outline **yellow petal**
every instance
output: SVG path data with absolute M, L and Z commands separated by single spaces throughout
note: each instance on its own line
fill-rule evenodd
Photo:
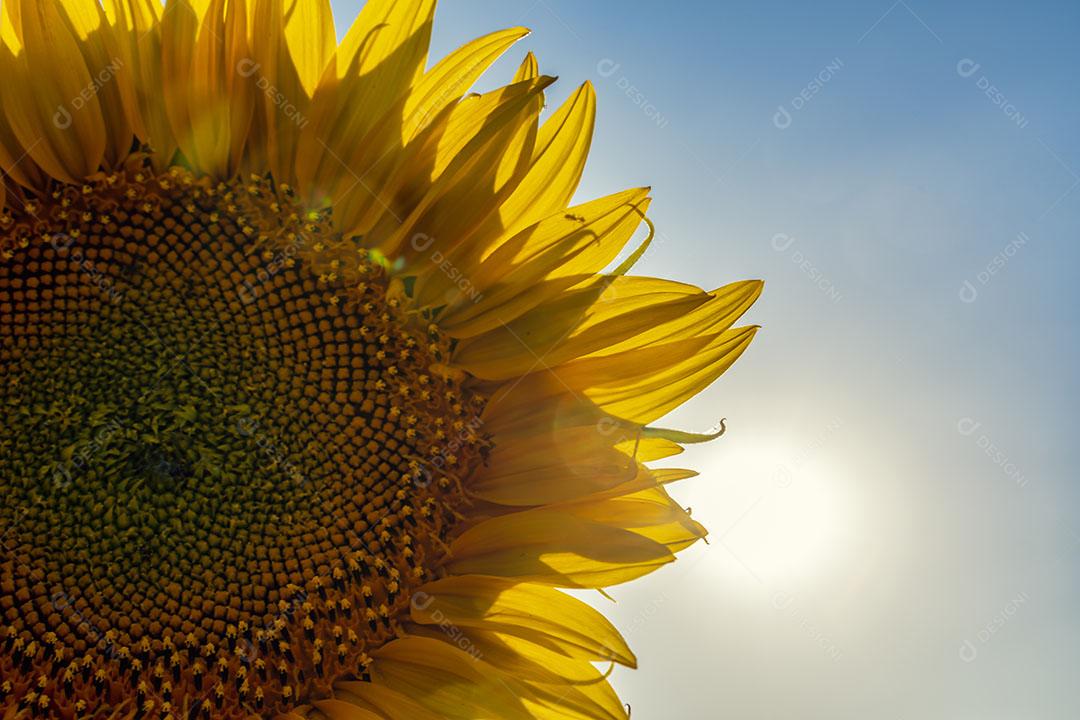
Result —
M 388 720 L 441 720 L 440 717 L 408 697 L 381 685 L 369 682 L 346 681 L 334 684 L 335 694 L 341 698 L 347 700 L 375 713 L 381 718 Z
M 569 363 L 559 369 L 559 378 L 614 416 L 642 424 L 650 423 L 687 401 L 723 374 L 747 348 L 758 328 L 754 326 L 724 332 L 711 337 L 687 339 L 601 357 L 587 358 Z
M 467 642 L 469 651 L 500 670 L 507 687 L 518 697 L 534 718 L 597 720 L 623 720 L 627 717 L 625 708 L 601 672 L 587 659 L 566 655 L 549 647 L 549 641 L 541 634 L 531 631 L 516 635 L 470 627 L 456 628 L 455 637 L 458 644 Z M 417 634 L 437 640 L 445 637 L 443 627 L 424 626 L 413 630 Z
M 259 91 L 256 98 L 247 159 L 249 172 L 263 173 L 269 169 L 277 180 L 291 184 L 294 180 L 296 151 L 303 129 L 309 122 L 311 100 L 289 47 L 286 25 L 289 21 L 283 0 L 255 0 L 252 18 L 253 36 L 260 39 L 253 45 L 253 59 L 241 62 L 238 68 Z M 296 22 L 319 22 L 318 3 L 301 2 L 294 5 L 294 14 L 302 18 Z M 314 49 L 307 48 L 311 56 L 318 55 Z M 308 57 L 308 62 L 315 63 L 314 57 Z M 318 36 L 318 29 L 313 29 L 314 36 Z
M 365 76 L 375 85 L 365 92 L 365 101 L 390 96 L 384 105 L 375 104 L 371 106 L 376 115 L 400 95 L 424 69 L 435 7 L 435 0 L 416 0 L 412 2 L 401 2 L 397 0 L 367 0 L 339 47 L 334 60 L 336 79 Z
M 450 335 L 460 338 L 472 337 L 509 322 L 545 301 L 586 280 L 612 262 L 640 224 L 642 217 L 648 206 L 648 187 L 618 193 L 552 215 L 504 242 L 467 273 L 468 279 L 481 295 L 474 302 L 460 303 L 440 319 L 440 327 Z
M 446 108 L 457 102 L 476 81 L 509 47 L 528 34 L 528 30 L 522 27 L 515 27 L 487 34 L 468 43 L 446 57 L 422 77 L 411 90 L 404 104 L 401 140 L 407 141 L 413 138 Z M 522 79 L 534 80 L 538 78 L 538 73 L 532 77 Z
M 15 135 L 12 129 L 2 106 L 0 106 L 0 167 L 13 181 L 29 188 L 44 188 L 48 177 L 31 157 Z M 16 72 L 15 65 L 15 58 L 7 42 L 0 44 L 0 77 L 13 77 Z M 9 19 L 5 18 L 0 23 L 0 27 L 10 29 Z M 3 101 L 4 93 L 0 88 L 0 102 Z M 3 8 L 7 9 L 12 3 L 4 3 Z
M 654 487 L 620 496 L 574 502 L 561 506 L 561 510 L 577 517 L 631 531 L 669 547 L 673 552 L 677 552 L 707 535 L 706 529 L 690 517 L 688 513 L 673 500 L 662 487 Z
M 334 699 L 314 701 L 313 705 L 331 720 L 384 720 L 383 717 L 346 701 Z
M 652 439 L 663 440 L 668 440 L 675 443 L 686 444 L 697 444 L 712 441 L 723 435 L 725 431 L 724 421 L 722 419 L 721 424 L 721 429 L 714 432 L 698 433 L 660 428 L 652 427 L 643 428 L 643 437 Z
M 695 287 L 664 280 L 632 277 L 600 277 L 581 288 L 561 295 L 532 309 L 523 315 L 480 336 L 463 340 L 455 354 L 455 363 L 484 379 L 501 380 L 522 375 L 539 368 L 556 366 L 572 359 L 596 352 L 605 352 L 623 342 L 672 323 L 683 321 L 696 309 L 710 300 L 710 296 Z
M 535 138 L 531 122 L 542 107 L 542 92 L 555 78 L 543 77 L 510 86 L 495 92 L 497 102 L 478 131 L 470 137 L 409 218 L 400 223 L 388 220 L 388 225 L 396 228 L 387 239 L 379 243 L 379 248 L 390 258 L 404 257 L 407 264 L 419 263 L 417 267 L 445 281 L 447 277 L 432 266 L 431 251 L 437 251 L 449 259 L 454 255 L 455 249 L 486 216 L 497 209 L 507 189 L 513 186 L 512 178 L 525 170 Z M 418 284 L 416 302 L 419 307 L 427 304 L 438 291 Z M 376 227 L 375 234 L 382 235 Z
M 374 660 L 370 670 L 373 682 L 401 693 L 443 717 L 458 720 L 472 720 L 476 718 L 497 718 L 501 720 L 528 720 L 531 716 L 502 680 L 497 670 L 444 642 L 430 638 L 409 637 L 393 641 L 372 653 Z
M 699 337 L 692 337 L 604 356 L 579 358 L 549 371 L 536 372 L 496 393 L 490 402 L 497 408 L 491 412 L 498 416 L 531 415 L 531 408 L 556 406 L 565 415 L 580 415 L 597 411 L 641 426 L 650 423 L 686 401 L 705 388 L 730 367 L 748 346 L 757 329 L 755 325 Z
M 591 84 L 586 81 L 540 128 L 533 155 L 532 165 L 518 188 L 500 210 L 506 233 L 512 234 L 568 206 L 580 182 L 593 136 L 596 108 L 595 93 Z
M 371 142 L 365 138 L 400 99 L 404 98 L 415 80 L 424 70 L 430 37 L 435 1 L 401 2 L 394 0 L 369 0 L 362 9 L 332 60 L 327 66 L 314 95 L 310 119 L 299 152 L 298 176 L 315 200 L 340 200 L 338 184 L 346 180 L 345 187 L 353 187 L 366 173 L 353 158 L 362 144 Z M 396 132 L 400 132 L 401 114 L 391 120 L 397 124 Z M 345 168 L 351 168 L 353 172 L 342 179 Z
M 401 173 L 400 168 L 409 164 L 411 155 L 403 151 L 413 138 L 452 105 L 507 48 L 527 33 L 522 27 L 490 34 L 469 43 L 448 56 L 423 76 L 412 90 L 384 115 L 366 136 L 358 138 L 356 129 L 346 127 L 338 135 L 328 136 L 327 131 L 338 113 L 345 113 L 345 120 L 354 118 L 348 95 L 341 96 L 342 90 L 329 90 L 319 94 L 301 139 L 297 157 L 297 178 L 304 195 L 314 207 L 333 202 L 335 206 L 335 220 L 344 231 L 366 234 L 377 219 L 386 214 L 404 217 L 413 209 L 402 207 L 397 200 L 402 183 L 413 181 L 415 173 Z
M 570 499 L 551 506 L 559 510 L 582 503 L 592 503 L 614 498 L 620 498 L 636 493 L 659 488 L 666 484 L 698 475 L 696 471 L 674 468 L 650 468 L 639 463 L 637 475 L 632 479 L 613 487 L 595 492 L 589 495 Z
M 502 672 L 518 681 L 525 680 L 566 685 L 588 682 L 598 677 L 591 660 L 578 650 L 576 655 L 565 654 L 552 638 L 541 633 L 526 629 L 516 630 L 514 634 L 478 627 L 463 628 L 448 624 L 448 620 L 444 617 L 441 622 L 410 627 L 410 632 L 416 636 L 444 639 L 447 628 L 457 628 L 452 633 L 458 637 L 458 644 L 468 643 L 466 651 L 499 668 Z M 559 676 L 552 672 L 556 667 L 559 671 Z
M 402 187 L 392 196 L 385 192 L 380 193 L 389 203 L 394 202 L 404 213 L 406 208 L 412 209 L 427 195 L 433 185 L 468 146 L 500 116 L 502 110 L 519 95 L 539 86 L 539 79 L 532 79 L 483 94 L 466 97 L 434 121 L 408 152 L 406 161 L 398 167 L 391 185 L 396 187 L 399 181 L 409 183 L 410 187 Z M 515 157 L 512 164 L 520 161 Z
M 285 23 L 284 28 L 287 45 L 291 58 L 301 84 L 307 96 L 312 97 L 323 73 L 333 56 L 337 46 L 333 16 L 329 0 L 288 0 L 285 9 Z
M 593 356 L 608 355 L 667 342 L 726 331 L 750 308 L 760 295 L 764 285 L 759 279 L 732 283 L 709 293 L 706 301 L 677 318 L 657 323 L 652 327 L 636 333 L 629 333 L 618 341 L 586 353 Z
M 0 4 L 0 40 L 15 54 L 22 48 L 20 6 L 18 0 L 6 0 Z
M 464 295 L 459 275 L 445 271 L 448 264 L 460 268 L 468 265 L 474 249 L 490 232 L 487 228 L 501 227 L 500 206 L 517 190 L 528 171 L 535 145 L 539 113 L 543 107 L 543 90 L 555 79 L 541 76 L 483 95 L 466 98 L 449 113 L 444 132 L 433 127 L 435 139 L 433 183 L 408 219 L 381 247 L 390 255 L 401 254 L 408 272 L 417 276 L 415 303 L 419 306 L 442 306 Z M 514 102 L 518 93 L 526 93 L 526 103 Z
M 496 179 L 496 185 L 502 187 L 504 180 L 512 180 L 513 186 L 505 198 L 492 199 L 492 209 L 497 202 L 497 210 L 487 213 L 469 233 L 467 242 L 456 242 L 448 249 L 439 250 L 449 263 L 467 277 L 491 247 L 500 245 L 500 238 L 508 238 L 554 212 L 564 210 L 577 187 L 591 141 L 595 111 L 595 98 L 591 85 L 586 84 L 568 100 L 539 131 L 528 167 L 520 174 L 511 163 L 506 163 L 501 177 Z M 420 304 L 457 305 L 475 302 L 474 293 L 456 291 L 462 285 L 456 274 L 430 269 L 418 273 L 423 294 L 418 297 Z M 528 130 L 530 135 L 536 133 L 536 116 Z
M 631 667 L 636 667 L 636 659 L 620 634 L 604 616 L 583 602 L 551 587 L 488 576 L 467 575 L 448 577 L 423 586 L 414 593 L 411 615 L 414 622 L 439 625 L 444 619 L 461 628 L 484 628 L 512 635 L 527 631 L 550 637 L 562 651 L 593 660 L 609 660 Z
M 155 165 L 162 169 L 172 160 L 176 145 L 163 99 L 162 46 L 161 18 L 163 7 L 157 0 L 106 0 L 104 4 L 110 21 L 116 29 L 121 57 L 133 76 L 134 102 L 133 127 L 140 139 L 152 148 Z
M 96 0 L 61 0 L 65 15 L 79 44 L 86 66 L 92 77 L 92 85 L 84 89 L 84 93 L 91 92 L 99 96 L 99 102 L 108 140 L 104 157 L 110 166 L 117 166 L 130 152 L 132 142 L 134 122 L 139 119 L 140 114 L 137 106 L 133 78 L 133 68 L 124 61 L 120 44 L 103 9 Z
M 569 686 L 564 683 L 543 683 L 523 680 L 513 685 L 537 720 L 629 720 L 627 708 L 623 705 L 605 677 L 593 670 L 594 679 Z M 560 672 L 568 672 L 566 667 L 571 661 L 550 660 L 550 664 Z
M 193 123 L 190 92 L 190 76 L 195 50 L 195 43 L 201 22 L 202 16 L 189 0 L 167 0 L 167 5 L 160 19 L 158 35 L 161 43 L 161 81 L 162 103 L 169 121 L 169 136 L 188 156 L 188 161 L 197 164 L 197 158 L 193 157 L 194 150 L 189 128 Z M 144 88 L 149 93 L 153 88 Z
M 547 504 L 585 495 L 620 485 L 637 476 L 637 465 L 633 460 L 615 448 L 612 437 L 603 433 L 596 425 L 553 429 L 515 438 L 501 438 L 492 451 L 488 464 L 466 483 L 469 494 L 486 501 L 510 506 L 527 506 Z
M 564 103 L 539 130 L 527 171 L 514 178 L 515 186 L 495 212 L 490 213 L 470 235 L 468 243 L 446 255 L 456 266 L 464 268 L 474 267 L 492 246 L 554 213 L 565 209 L 574 193 L 582 174 L 592 137 L 595 114 L 595 95 L 591 85 L 586 83 Z M 452 285 L 452 280 L 443 273 L 434 273 L 433 283 L 444 285 L 444 290 Z M 436 153 L 436 174 L 439 168 L 444 142 L 440 142 L 440 151 Z M 451 148 L 445 154 L 452 155 L 458 148 Z M 437 289 L 432 295 L 441 295 Z
M 697 476 L 697 472 L 692 470 L 673 468 L 653 468 L 649 470 L 659 485 L 666 485 L 681 480 Z
M 174 136 L 180 149 L 196 169 L 217 177 L 228 177 L 238 170 L 252 120 L 256 87 L 249 72 L 252 55 L 248 45 L 248 14 L 244 0 L 211 0 L 204 14 L 187 0 L 170 0 L 164 13 L 162 32 L 164 40 L 163 65 L 166 105 Z
M 624 440 L 616 444 L 617 449 L 640 462 L 649 462 L 677 455 L 683 452 L 682 446 L 671 440 L 664 438 L 652 438 L 643 437 Z
M 467 530 L 452 543 L 449 570 L 456 574 L 483 574 L 544 583 L 562 587 L 605 587 L 636 579 L 673 560 L 671 553 L 663 546 L 639 535 L 550 510 L 532 510 L 487 520 Z
M 79 43 L 56 0 L 17 0 L 20 5 L 22 51 L 12 64 L 14 77 L 0 84 L 2 104 L 13 134 L 29 156 L 52 177 L 65 182 L 77 182 L 97 171 L 104 158 L 107 135 L 99 98 L 96 93 L 83 94 L 85 89 L 93 86 L 93 80 L 82 55 Z
M 482 415 L 485 429 L 501 441 L 511 438 L 532 437 L 554 432 L 561 428 L 576 427 L 595 427 L 617 445 L 626 441 L 636 441 L 640 436 L 640 426 L 615 418 L 580 394 L 559 383 L 558 378 L 549 372 L 540 372 L 507 382 L 494 391 Z M 519 388 L 525 392 L 518 393 Z
M 533 79 L 539 76 L 539 69 L 537 60 L 535 56 L 532 52 L 528 52 L 522 63 L 519 67 L 513 79 L 514 83 Z

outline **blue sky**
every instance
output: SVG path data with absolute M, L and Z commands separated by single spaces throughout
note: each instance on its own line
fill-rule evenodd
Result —
M 725 415 L 731 431 L 724 439 L 678 458 L 703 472 L 673 491 L 712 531 L 710 544 L 693 548 L 672 567 L 612 593 L 618 604 L 592 597 L 621 626 L 642 660 L 638 672 L 616 672 L 614 681 L 638 720 L 687 719 L 1067 720 L 1079 709 L 1080 511 L 1074 419 L 1080 340 L 1077 318 L 1080 194 L 1079 4 L 1062 2 L 721 2 L 654 3 L 554 0 L 446 0 L 436 16 L 434 56 L 488 31 L 521 23 L 535 31 L 481 81 L 484 87 L 505 83 L 527 49 L 536 52 L 543 72 L 560 76 L 550 106 L 588 79 L 597 87 L 600 110 L 594 150 L 579 197 L 584 199 L 643 184 L 653 185 L 658 241 L 636 271 L 715 287 L 739 278 L 764 277 L 767 291 L 751 315 L 764 328 L 737 367 L 668 422 L 701 432 Z M 339 18 L 351 17 L 362 3 L 340 1 Z

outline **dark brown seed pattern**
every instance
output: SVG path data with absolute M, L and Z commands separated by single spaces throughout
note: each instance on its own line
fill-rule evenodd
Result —
M 177 169 L 159 174 L 137 159 L 125 169 L 80 186 L 60 185 L 44 197 L 12 203 L 0 220 L 0 412 L 4 416 L 0 447 L 0 717 L 270 718 L 304 698 L 326 697 L 336 678 L 364 678 L 370 652 L 399 634 L 411 589 L 434 576 L 465 499 L 460 482 L 485 457 L 489 444 L 475 429 L 485 399 L 442 368 L 450 346 L 422 317 L 404 311 L 402 284 L 390 278 L 382 262 L 332 231 L 328 216 L 299 210 L 289 190 L 261 177 L 216 184 Z

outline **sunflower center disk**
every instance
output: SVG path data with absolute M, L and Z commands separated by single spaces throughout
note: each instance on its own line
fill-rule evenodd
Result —
M 428 580 L 464 499 L 457 481 L 482 462 L 487 446 L 476 421 L 485 400 L 435 371 L 448 348 L 443 337 L 400 312 L 383 267 L 358 248 L 334 236 L 327 218 L 298 210 L 288 190 L 261 178 L 214 185 L 175 169 L 163 175 L 138 167 L 83 187 L 61 186 L 48 197 L 0 219 L 0 410 L 6 422 L 0 444 L 0 532 L 4 549 L 0 593 L 0 699 L 16 695 L 36 714 L 87 717 L 122 706 L 138 717 L 244 717 L 288 710 L 300 698 L 327 696 L 335 678 L 363 677 L 368 653 L 396 635 L 412 587 Z

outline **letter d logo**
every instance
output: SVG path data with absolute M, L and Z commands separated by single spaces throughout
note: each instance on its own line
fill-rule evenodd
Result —
M 778 106 L 778 111 L 774 114 L 773 123 L 779 130 L 787 129 L 792 123 L 792 117 L 788 111 L 782 106 Z
M 957 72 L 960 77 L 967 78 L 971 76 L 980 69 L 981 65 L 977 63 L 973 60 L 968 58 L 964 58 L 959 61 L 956 67 Z
M 602 77 L 607 78 L 612 76 L 622 65 L 611 59 L 602 59 L 597 65 L 597 73 Z
M 970 436 L 981 427 L 981 423 L 971 418 L 965 418 L 960 419 L 957 423 L 957 429 L 959 433 L 965 436 Z
M 57 112 L 54 114 L 53 121 L 54 126 L 59 129 L 64 130 L 68 129 L 72 125 L 73 119 L 71 113 L 62 105 L 58 107 Z
M 250 58 L 243 58 L 238 63 L 236 67 L 238 74 L 245 78 L 249 78 L 259 71 L 261 65 Z

